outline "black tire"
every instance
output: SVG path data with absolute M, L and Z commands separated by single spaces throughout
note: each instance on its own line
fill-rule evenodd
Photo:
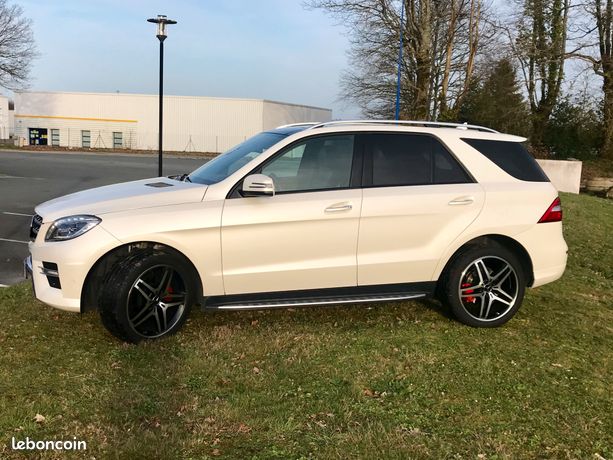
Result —
M 143 249 L 133 253 L 113 266 L 105 278 L 99 296 L 99 304 L 102 323 L 114 336 L 127 342 L 137 343 L 142 340 L 159 338 L 172 334 L 181 328 L 196 300 L 196 286 L 194 270 L 181 256 L 166 251 L 151 249 Z
M 453 313 L 460 322 L 473 327 L 496 327 L 504 324 L 512 318 L 520 307 L 525 293 L 526 283 L 526 273 L 519 259 L 512 251 L 494 242 L 490 242 L 483 245 L 469 247 L 460 253 L 452 260 L 441 281 L 440 290 L 440 299 Z

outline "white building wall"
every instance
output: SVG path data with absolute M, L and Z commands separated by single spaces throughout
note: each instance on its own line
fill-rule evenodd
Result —
M 0 95 L 0 139 L 8 139 L 10 135 L 10 122 L 9 105 L 9 101 L 7 97 Z
M 81 130 L 91 131 L 91 147 L 112 147 L 113 131 L 123 132 L 124 147 L 139 149 L 156 150 L 158 146 L 158 97 L 154 95 L 145 95 L 114 93 L 76 93 L 23 92 L 15 94 L 15 134 L 28 142 L 28 128 L 60 129 L 61 145 L 79 148 L 81 144 Z M 331 110 L 251 99 L 236 99 L 178 96 L 164 96 L 164 151 L 194 151 L 217 152 L 224 151 L 260 131 L 284 124 L 306 121 L 328 121 L 331 117 Z M 51 130 L 48 135 L 51 144 Z
M 244 100 L 182 97 L 167 97 L 164 102 L 164 145 L 167 150 L 218 152 L 224 151 L 261 131 L 263 106 L 263 102 L 258 100 Z M 157 149 L 158 138 L 158 103 L 157 98 L 153 98 L 153 108 L 147 112 L 147 121 L 141 129 L 139 125 L 139 138 L 147 148 Z
M 16 125 L 15 130 L 16 136 L 25 140 L 25 146 L 29 142 L 29 128 L 44 128 L 48 130 L 47 135 L 48 141 L 47 145 L 52 145 L 52 130 L 59 130 L 59 146 L 64 147 L 79 148 L 83 147 L 83 131 L 89 131 L 90 148 L 113 148 L 113 132 L 122 133 L 122 143 L 121 148 L 138 149 L 137 122 L 127 120 L 100 120 L 64 117 L 58 118 L 44 116 L 22 115 L 17 114 L 15 121 Z
M 271 101 L 263 101 L 264 110 L 262 130 L 271 129 L 281 125 L 294 123 L 307 122 L 324 122 L 331 121 L 332 117 L 332 110 L 293 104 L 282 103 Z
M 580 191 L 582 165 L 582 161 L 556 160 L 537 159 L 537 161 L 558 191 L 567 192 L 578 194 Z

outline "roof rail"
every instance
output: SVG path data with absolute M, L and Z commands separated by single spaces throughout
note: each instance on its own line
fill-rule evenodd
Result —
M 301 122 L 299 123 L 295 123 L 283 125 L 277 127 L 274 129 L 279 129 L 292 127 L 305 126 L 314 126 L 322 123 L 320 122 Z
M 491 133 L 498 133 L 498 131 L 486 127 L 464 123 L 463 124 L 457 123 L 442 122 L 420 121 L 398 120 L 339 120 L 314 124 L 309 129 L 313 129 L 338 125 L 367 124 L 389 124 L 396 125 L 417 126 L 439 128 L 451 128 L 469 130 L 473 130 Z

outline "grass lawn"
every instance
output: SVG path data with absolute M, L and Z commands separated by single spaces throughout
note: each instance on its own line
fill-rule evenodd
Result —
M 563 194 L 566 239 L 570 246 L 569 265 L 563 280 L 528 292 L 523 307 L 511 322 L 499 329 L 471 329 L 448 318 L 435 301 L 258 312 L 194 313 L 182 332 L 170 338 L 137 346 L 124 345 L 105 332 L 96 314 L 77 315 L 59 312 L 34 300 L 27 282 L 0 291 L 0 458 L 18 458 L 23 454 L 10 449 L 11 438 L 86 440 L 87 453 L 48 452 L 44 458 L 291 458 L 581 458 L 586 459 L 613 458 L 613 400 L 611 391 L 613 340 L 613 202 L 598 198 Z

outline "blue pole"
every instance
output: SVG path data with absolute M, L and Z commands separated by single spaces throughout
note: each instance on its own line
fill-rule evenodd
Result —
M 400 101 L 401 87 L 401 65 L 403 54 L 403 39 L 404 17 L 404 0 L 401 0 L 401 15 L 399 37 L 399 51 L 398 58 L 397 81 L 396 95 L 395 114 L 395 120 L 399 120 Z

